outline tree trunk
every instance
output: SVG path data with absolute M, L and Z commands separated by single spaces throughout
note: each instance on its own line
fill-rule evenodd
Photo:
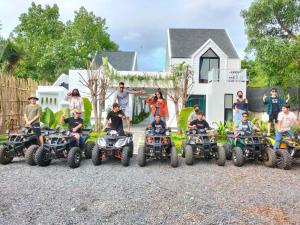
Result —
M 95 131 L 99 132 L 100 128 L 99 130 L 99 125 L 98 110 L 97 103 L 97 99 L 96 97 L 92 97 L 93 110 L 95 122 Z
M 182 131 L 180 127 L 179 118 L 179 106 L 177 101 L 175 102 L 174 103 L 175 108 L 175 112 L 177 123 L 178 133 L 181 134 L 182 134 Z
M 185 108 L 187 104 L 188 88 L 188 83 L 189 81 L 187 77 L 185 77 L 183 90 L 182 103 L 182 108 Z

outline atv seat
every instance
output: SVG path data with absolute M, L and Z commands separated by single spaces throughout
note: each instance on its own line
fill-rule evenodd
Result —
M 81 135 L 84 136 L 88 136 L 92 131 L 92 129 L 82 129 Z

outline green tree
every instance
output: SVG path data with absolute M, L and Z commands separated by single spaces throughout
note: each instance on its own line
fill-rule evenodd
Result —
M 246 51 L 247 49 L 248 54 L 253 54 L 255 58 L 256 71 L 260 74 L 264 74 L 269 82 L 270 85 L 278 85 L 287 88 L 292 82 L 293 86 L 300 84 L 291 80 L 291 79 L 296 77 L 290 74 L 299 73 L 292 65 L 295 65 L 295 62 L 299 61 L 299 53 L 297 49 L 298 44 L 297 39 L 297 34 L 300 29 L 300 2 L 296 0 L 255 0 L 247 10 L 243 10 L 241 14 L 245 21 L 246 31 L 249 41 Z

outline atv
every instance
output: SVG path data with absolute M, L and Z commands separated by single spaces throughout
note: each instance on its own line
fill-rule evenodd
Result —
M 223 147 L 224 146 L 218 146 L 216 141 L 214 135 L 210 134 L 207 134 L 206 131 L 197 129 L 190 129 L 187 133 L 187 138 L 183 143 L 183 148 L 182 150 L 185 157 L 185 161 L 187 165 L 193 165 L 194 161 L 194 158 L 213 159 L 215 159 L 217 164 L 220 166 L 224 166 L 226 161 L 225 155 L 225 151 Z
M 120 160 L 123 166 L 127 167 L 130 163 L 130 158 L 132 157 L 133 153 L 133 138 L 132 133 L 124 133 L 123 131 L 119 131 L 111 129 L 106 129 L 106 136 L 100 137 L 99 136 L 97 144 L 94 147 L 92 153 L 92 161 L 95 166 L 99 165 L 105 160 L 108 158 Z
M 20 130 L 13 132 L 7 131 L 8 135 L 8 140 L 1 146 L 0 147 L 0 163 L 6 165 L 4 164 L 9 164 L 13 159 L 15 157 L 25 157 L 25 161 L 30 165 L 36 165 L 36 163 L 34 159 L 34 155 L 39 146 L 39 138 L 33 131 L 33 127 L 25 127 Z
M 279 149 L 275 151 L 276 158 L 277 162 L 277 166 L 278 168 L 288 170 L 292 168 L 293 163 L 296 159 L 300 159 L 300 133 L 296 133 L 293 137 L 289 137 L 288 135 L 284 135 L 279 146 Z M 275 140 L 274 138 L 268 137 L 267 139 L 270 147 L 273 147 Z
M 91 133 L 91 129 L 83 129 L 81 134 L 79 146 L 74 136 L 68 131 L 57 129 L 56 131 L 48 133 L 45 139 L 45 143 L 37 149 L 35 157 L 36 161 L 39 166 L 48 166 L 51 162 L 52 159 L 66 158 L 68 164 L 70 168 L 76 168 L 80 166 L 83 153 L 87 159 L 88 158 L 92 148 L 94 147 L 94 143 L 86 140 L 89 138 L 89 134 Z
M 176 167 L 178 166 L 178 157 L 176 149 L 175 144 L 171 142 L 170 131 L 171 130 L 165 130 L 161 128 L 154 129 L 152 128 L 147 128 L 145 132 L 145 141 L 144 145 L 139 148 L 138 153 L 138 164 L 142 167 L 146 165 L 147 161 L 147 159 L 154 159 L 165 160 L 170 158 L 171 160 L 171 166 L 175 168 Z
M 226 157 L 229 161 L 232 158 L 234 165 L 239 167 L 243 166 L 246 160 L 258 160 L 263 162 L 266 167 L 276 167 L 276 159 L 275 154 L 272 149 L 268 146 L 265 135 L 247 135 L 244 131 L 240 131 L 236 134 L 232 133 L 227 133 L 229 143 L 224 145 L 224 148 L 226 153 Z

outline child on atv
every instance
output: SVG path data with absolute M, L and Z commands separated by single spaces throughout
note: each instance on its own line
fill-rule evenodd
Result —
M 200 111 L 196 113 L 197 117 L 198 118 L 190 122 L 188 127 L 190 128 L 188 129 L 197 129 L 200 134 L 206 134 L 206 131 L 210 129 L 210 127 L 207 121 L 205 120 L 204 119 L 204 113 Z
M 123 122 L 123 120 L 127 120 L 128 119 L 124 113 L 120 108 L 120 106 L 118 103 L 114 103 L 113 106 L 112 110 L 107 114 L 106 123 L 105 121 L 104 129 L 106 129 L 108 128 L 108 124 L 109 120 L 111 121 L 110 128 L 119 132 L 120 135 L 124 135 Z M 130 129 L 130 123 L 128 123 L 128 132 Z
M 259 128 L 255 126 L 252 122 L 248 120 L 249 116 L 250 115 L 246 112 L 242 113 L 242 118 L 240 122 L 236 125 L 235 130 L 237 134 L 240 131 L 244 132 L 244 134 L 248 136 L 252 135 L 253 131 L 256 130 L 254 131 L 259 131 Z
M 62 124 L 67 124 L 72 136 L 75 138 L 79 146 L 80 136 L 80 134 L 82 130 L 83 124 L 83 120 L 84 119 L 80 118 L 81 112 L 79 109 L 74 109 L 73 112 L 74 112 L 73 117 L 65 118 L 65 112 L 62 116 L 61 121 Z
M 166 130 L 166 124 L 162 119 L 161 121 L 161 116 L 159 115 L 157 115 L 156 114 L 155 119 L 148 127 L 148 128 L 152 128 L 153 131 L 159 130 L 159 132 L 160 134 L 164 134 Z

